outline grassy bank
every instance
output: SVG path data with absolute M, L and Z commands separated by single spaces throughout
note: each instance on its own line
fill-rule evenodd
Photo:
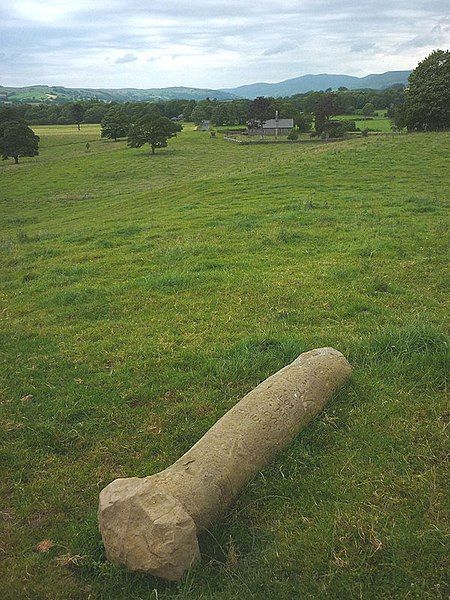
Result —
M 97 126 L 35 127 L 42 140 L 40 157 L 0 163 L 0 325 L 1 493 L 0 576 L 4 598 L 103 599 L 364 598 L 446 598 L 444 471 L 446 411 L 445 274 L 449 134 L 364 137 L 330 144 L 240 146 L 187 130 L 151 158 L 148 149 L 127 149 L 125 143 L 100 140 Z M 355 368 L 352 381 L 302 435 L 247 487 L 222 522 L 201 538 L 203 561 L 181 584 L 168 584 L 117 569 L 105 561 L 95 518 L 99 490 L 116 477 L 151 474 L 165 467 L 185 451 L 242 395 L 304 350 L 330 344 L 345 353 Z M 44 539 L 54 544 L 46 553 L 35 549 Z

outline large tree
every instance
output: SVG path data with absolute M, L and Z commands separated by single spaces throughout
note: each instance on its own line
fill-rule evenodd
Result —
M 366 103 L 362 109 L 362 114 L 365 116 L 373 116 L 375 112 L 375 108 L 373 104 L 374 103 Z
M 16 106 L 8 106 L 0 106 L 0 123 L 11 121 L 23 121 L 23 117 L 20 110 L 20 107 Z
M 418 64 L 409 77 L 409 83 L 405 95 L 405 102 L 396 108 L 393 115 L 394 122 L 399 127 L 406 127 L 410 131 L 434 131 L 450 129 L 450 51 L 436 50 Z
M 274 110 L 272 98 L 258 97 L 250 103 L 248 114 L 249 119 L 248 126 L 251 128 L 259 128 L 261 132 L 261 138 L 264 134 L 264 125 L 269 119 L 274 117 Z
M 193 109 L 191 113 L 190 118 L 194 123 L 199 124 L 204 120 L 211 120 L 213 112 L 215 106 L 213 102 L 208 98 L 204 100 L 199 101 Z
M 81 104 L 79 103 L 75 103 L 70 106 L 70 113 L 71 117 L 73 120 L 77 125 L 78 130 L 80 130 L 80 125 L 83 120 L 84 115 L 85 111 L 85 107 Z
M 88 107 L 85 112 L 83 119 L 84 123 L 96 123 L 94 124 L 101 123 L 102 119 L 108 111 L 108 104 L 101 102 L 99 102 Z
M 317 133 L 320 134 L 326 130 L 330 117 L 338 114 L 339 109 L 336 94 L 332 93 L 327 93 L 319 97 L 316 102 L 314 111 L 315 121 L 315 128 Z
M 312 123 L 314 119 L 313 114 L 309 113 L 300 113 L 293 119 L 298 128 L 299 132 L 310 132 Z
M 155 154 L 155 149 L 166 147 L 168 139 L 176 136 L 177 132 L 182 131 L 182 126 L 178 123 L 172 121 L 166 117 L 157 116 L 144 117 L 135 124 L 131 126 L 128 136 L 128 146 L 135 148 L 140 147 L 147 143 L 150 145 L 152 154 Z
M 191 119 L 191 114 L 193 111 L 196 105 L 196 101 L 194 100 L 188 100 L 183 106 L 182 112 L 184 117 L 185 122 L 186 121 L 190 121 Z
M 117 105 L 110 108 L 101 121 L 101 137 L 112 139 L 115 141 L 119 138 L 126 136 L 130 125 L 128 116 L 122 106 Z
M 36 156 L 39 152 L 38 150 L 39 138 L 28 126 L 24 121 L 5 121 L 0 124 L 0 152 L 4 161 L 10 157 L 14 158 L 16 165 L 19 161 L 19 157 L 28 156 Z

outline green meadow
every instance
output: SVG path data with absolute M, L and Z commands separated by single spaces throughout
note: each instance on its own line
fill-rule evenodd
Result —
M 39 157 L 0 162 L 0 405 L 1 419 L 0 577 L 3 599 L 202 600 L 262 599 L 432 599 L 447 598 L 446 561 L 445 430 L 449 416 L 446 398 L 446 283 L 450 134 L 379 135 L 328 143 L 240 146 L 187 128 L 157 154 L 100 139 L 98 125 L 35 127 L 42 140 Z M 96 518 L 99 491 L 115 477 L 151 475 L 172 463 L 249 390 L 306 349 L 330 345 L 345 353 L 355 369 L 351 380 L 312 424 L 247 486 L 220 523 L 201 537 L 202 562 L 180 583 L 166 583 L 114 567 L 105 560 Z
M 361 117 L 361 115 L 339 115 L 332 118 L 336 120 L 354 120 L 356 127 L 360 130 L 368 129 L 369 131 L 382 132 L 386 133 L 391 131 L 392 122 L 389 118 L 385 116 L 385 110 L 378 110 L 374 116 L 369 118 L 365 117 Z

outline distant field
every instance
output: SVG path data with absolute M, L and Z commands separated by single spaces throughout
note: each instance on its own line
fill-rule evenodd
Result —
M 37 86 L 30 88 L 15 88 L 3 87 L 2 92 L 8 93 L 8 100 L 13 102 L 18 101 L 24 101 L 29 102 L 36 101 L 40 101 L 48 99 L 48 95 L 47 94 L 51 92 L 51 88 L 44 86 Z
M 239 146 L 187 129 L 152 158 L 148 149 L 128 149 L 125 142 L 100 140 L 98 126 L 35 127 L 41 138 L 41 155 L 14 164 L 0 161 L 0 382 L 1 466 L 0 577 L 4 599 L 199 600 L 385 599 L 432 600 L 446 597 L 446 518 L 445 429 L 448 418 L 446 391 L 446 266 L 450 136 L 446 133 L 358 138 L 330 144 Z M 345 353 L 355 368 L 351 382 L 277 460 L 248 485 L 230 512 L 201 541 L 203 562 L 180 584 L 168 584 L 117 569 L 105 561 L 96 521 L 98 491 L 117 476 L 143 476 L 164 468 L 183 453 L 246 392 L 307 348 L 332 345 Z M 36 545 L 45 539 L 54 543 L 48 552 L 37 552 Z
M 100 136 L 100 124 L 81 124 L 81 131 L 78 131 L 76 125 L 72 124 L 73 125 L 38 125 L 32 126 L 33 130 L 40 136 L 48 137 L 51 139 L 50 148 L 54 147 L 54 137 L 63 138 L 63 142 L 65 145 L 75 142 L 79 144 L 85 139 L 99 140 Z M 45 140 L 44 138 L 41 149 L 46 149 Z
M 340 115 L 332 118 L 338 120 L 354 120 L 356 124 L 356 127 L 362 130 L 366 128 L 373 131 L 391 132 L 392 121 L 384 116 L 383 115 L 383 111 L 379 110 L 380 116 L 375 116 L 371 118 L 366 120 L 362 120 L 360 115 Z

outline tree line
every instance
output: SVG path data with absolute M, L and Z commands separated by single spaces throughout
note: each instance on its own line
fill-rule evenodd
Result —
M 244 126 L 247 122 L 251 100 L 241 99 L 222 101 L 208 98 L 204 100 L 169 100 L 151 103 L 146 102 L 107 103 L 96 100 L 81 101 L 64 104 L 19 104 L 13 105 L 17 115 L 32 125 L 75 124 L 88 123 L 99 124 L 112 106 L 121 106 L 129 121 L 133 122 L 140 118 L 149 108 L 157 110 L 160 115 L 169 118 L 175 118 L 182 114 L 184 120 L 198 123 L 204 120 L 209 120 L 217 126 Z M 391 109 L 404 101 L 404 89 L 402 85 L 397 85 L 385 90 L 349 90 L 343 87 L 333 93 L 336 100 L 337 114 L 363 114 L 364 106 L 371 105 L 376 109 Z M 313 114 L 317 102 L 332 90 L 321 92 L 310 92 L 283 98 L 271 98 L 271 104 L 281 118 L 294 118 L 296 125 L 304 128 L 304 116 Z

